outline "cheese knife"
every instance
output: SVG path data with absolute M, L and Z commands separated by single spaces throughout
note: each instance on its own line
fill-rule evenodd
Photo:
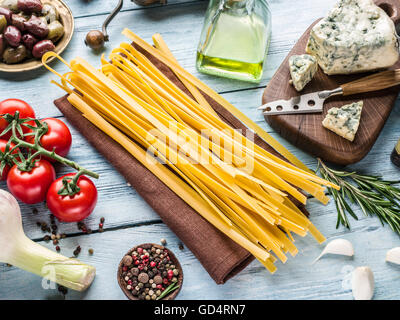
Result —
M 321 113 L 323 110 L 324 101 L 333 96 L 340 95 L 347 96 L 355 94 L 377 91 L 392 87 L 400 84 L 400 69 L 395 69 L 381 72 L 344 84 L 337 88 L 332 90 L 327 90 L 300 95 L 287 100 L 279 100 L 271 102 L 268 102 L 257 109 L 262 110 L 264 115 L 279 115 L 290 114 L 313 113 Z

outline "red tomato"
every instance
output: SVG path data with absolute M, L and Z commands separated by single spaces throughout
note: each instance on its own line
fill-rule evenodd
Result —
M 48 132 L 40 138 L 40 143 L 46 150 L 51 151 L 55 150 L 55 153 L 62 157 L 66 157 L 71 147 L 72 141 L 72 137 L 70 131 L 63 121 L 53 118 L 47 118 L 40 121 L 45 122 L 48 126 Z M 28 143 L 34 143 L 34 137 L 29 135 Z M 56 161 L 46 157 L 45 159 L 51 162 Z
M 18 169 L 18 168 L 15 164 L 9 172 L 7 179 L 7 186 L 11 193 L 19 200 L 27 204 L 35 204 L 45 200 L 48 189 L 56 177 L 54 168 L 47 160 L 40 160 L 35 163 L 34 168 L 28 172 L 24 172 Z
M 91 180 L 84 176 L 80 176 L 77 184 L 80 189 L 78 193 L 72 196 L 67 195 L 65 196 L 59 195 L 58 192 L 63 186 L 63 177 L 69 177 L 73 178 L 76 174 L 72 173 L 73 174 L 68 174 L 54 181 L 50 187 L 47 194 L 47 205 L 49 209 L 60 221 L 67 222 L 78 222 L 89 216 L 93 211 L 96 205 L 98 196 L 96 187 Z
M 0 102 L 0 115 L 7 114 L 14 115 L 17 110 L 20 114 L 20 119 L 31 118 L 35 118 L 35 114 L 34 111 L 30 105 L 23 101 L 18 99 L 7 99 Z M 6 129 L 9 123 L 4 119 L 0 116 L 0 134 Z M 0 138 L 7 140 L 11 137 L 11 132 L 9 132 Z M 29 129 L 23 126 L 23 132 L 26 133 Z
M 0 174 L 0 181 L 6 180 L 7 178 L 8 173 L 10 169 L 11 168 L 7 165 L 6 165 L 3 170 L 2 174 Z M 1 154 L 5 152 L 8 141 L 0 139 L 0 161 L 1 159 Z M 13 149 L 15 146 L 16 145 L 12 143 L 10 144 L 10 148 L 9 150 Z M 17 149 L 12 152 L 14 154 L 15 154 L 19 151 Z M 0 164 L 1 166 L 1 161 Z

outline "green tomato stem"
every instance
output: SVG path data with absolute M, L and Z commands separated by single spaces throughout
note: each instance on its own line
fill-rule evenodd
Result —
M 35 137 L 35 143 L 33 144 L 27 142 L 19 138 L 16 132 L 16 127 L 17 123 L 14 119 L 12 126 L 12 137 L 9 139 L 19 148 L 21 147 L 37 151 L 27 159 L 26 163 L 29 165 L 36 157 L 40 156 L 44 156 L 53 159 L 57 161 L 73 168 L 78 171 L 80 176 L 83 174 L 97 179 L 99 178 L 99 174 L 86 169 L 82 167 L 78 164 L 66 158 L 60 156 L 53 151 L 49 151 L 43 148 L 38 142 L 39 131 L 36 132 Z

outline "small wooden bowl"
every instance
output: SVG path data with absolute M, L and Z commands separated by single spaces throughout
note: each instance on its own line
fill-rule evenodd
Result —
M 170 294 L 160 300 L 172 300 L 176 298 L 182 287 L 183 281 L 183 271 L 180 263 L 172 251 L 165 247 L 161 245 L 152 243 L 144 243 L 146 244 L 141 244 L 134 247 L 127 252 L 124 256 L 129 255 L 139 247 L 148 246 L 153 246 L 159 249 L 168 251 L 171 261 L 179 271 L 177 286 L 179 284 L 179 288 L 174 291 Z M 122 258 L 118 268 L 117 277 L 118 283 L 124 293 L 128 299 L 133 300 L 139 300 L 137 297 L 133 296 L 131 292 L 126 289 L 126 284 L 122 278 L 122 274 L 123 260 Z
M 64 35 L 56 44 L 55 53 L 60 54 L 64 51 L 71 40 L 72 36 L 74 32 L 74 19 L 71 11 L 69 7 L 61 0 L 45 0 L 41 2 L 44 4 L 47 3 L 51 4 L 58 10 L 60 17 L 60 21 L 64 27 Z M 33 70 L 42 67 L 43 65 L 40 59 L 36 59 L 32 58 L 16 64 L 10 64 L 0 63 L 0 71 L 5 72 L 11 73 L 15 73 Z M 55 57 L 48 59 L 48 62 L 52 61 Z

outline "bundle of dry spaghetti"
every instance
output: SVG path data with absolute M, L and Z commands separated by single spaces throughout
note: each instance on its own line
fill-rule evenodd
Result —
M 61 78 L 61 83 L 55 83 L 69 93 L 68 101 L 76 108 L 93 124 L 117 142 L 211 224 L 254 255 L 270 272 L 274 272 L 276 257 L 285 263 L 288 251 L 293 257 L 297 252 L 292 233 L 305 237 L 309 231 L 319 243 L 326 240 L 290 199 L 294 198 L 305 205 L 307 198 L 302 189 L 326 205 L 325 186 L 339 188 L 309 171 L 305 166 L 276 141 L 228 102 L 178 65 L 159 34 L 153 37 L 155 48 L 128 30 L 124 30 L 124 34 L 143 50 L 157 58 L 173 71 L 192 95 L 188 96 L 159 70 L 143 54 L 128 43 L 123 43 L 111 53 L 108 60 L 102 57 L 102 67 L 98 70 L 79 57 L 68 63 L 54 53 L 46 53 L 42 60 L 47 68 Z M 221 120 L 208 103 L 200 91 L 205 93 L 232 113 L 292 163 L 287 162 L 265 150 Z M 51 56 L 56 56 L 70 68 L 70 72 L 59 74 L 45 63 Z

